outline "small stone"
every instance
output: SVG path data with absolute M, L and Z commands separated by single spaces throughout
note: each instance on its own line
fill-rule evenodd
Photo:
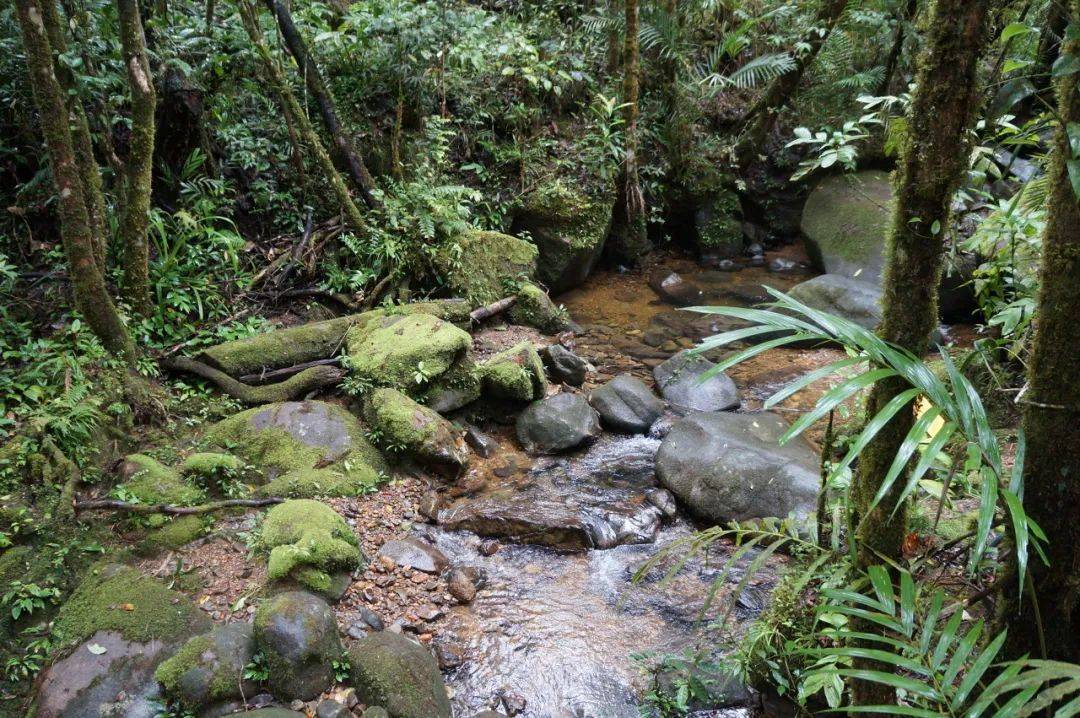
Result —
M 383 559 L 388 559 L 394 564 L 433 574 L 441 573 L 445 569 L 449 562 L 445 555 L 433 546 L 417 539 L 407 538 L 385 542 L 379 550 L 379 556 Z
M 430 604 L 426 604 L 417 608 L 415 612 L 416 616 L 422 620 L 427 622 L 434 621 L 443 615 L 443 611 L 435 606 Z
M 500 550 L 501 546 L 499 541 L 492 539 L 486 539 L 480 543 L 479 548 L 480 553 L 485 556 L 492 556 Z
M 501 692 L 501 700 L 504 708 L 507 712 L 509 716 L 515 716 L 524 712 L 527 704 L 526 699 L 518 693 L 505 690 Z
M 449 592 L 455 599 L 464 604 L 470 603 L 475 597 L 477 592 L 477 588 L 474 582 L 468 574 L 463 569 L 455 568 L 450 573 L 447 580 L 447 588 Z
M 440 506 L 440 498 L 437 492 L 433 491 L 429 491 L 421 498 L 418 509 L 421 515 L 433 521 L 437 520 L 437 517 Z
M 483 458 L 489 458 L 495 454 L 498 448 L 497 442 L 491 437 L 481 431 L 477 427 L 467 424 L 465 432 L 465 440 L 475 453 Z
M 442 643 L 435 645 L 435 654 L 441 670 L 448 670 L 460 666 L 464 661 L 464 656 L 463 651 L 459 647 Z
M 781 257 L 776 257 L 768 261 L 767 267 L 768 271 L 775 273 L 792 273 L 801 270 L 801 265 L 794 261 Z
M 316 711 L 316 718 L 351 718 L 351 711 L 336 700 L 327 699 L 319 702 Z
M 669 519 L 674 518 L 677 514 L 677 505 L 674 497 L 668 490 L 659 488 L 651 488 L 645 494 L 646 500 L 661 511 L 664 516 Z
M 362 608 L 359 613 L 360 618 L 367 626 L 376 631 L 380 631 L 384 630 L 384 624 L 381 618 L 373 611 L 366 608 Z
M 738 271 L 741 267 L 736 262 L 731 259 L 722 259 L 716 263 L 715 268 L 717 271 L 730 272 Z
M 540 356 L 547 371 L 552 380 L 571 386 L 581 386 L 586 377 L 587 367 L 586 362 L 561 344 L 552 344 L 540 350 Z
M 762 244 L 758 242 L 754 242 L 747 246 L 746 250 L 746 254 L 751 257 L 763 255 L 764 253 L 764 248 Z
M 361 622 L 353 622 L 347 628 L 346 633 L 349 637 L 358 640 L 366 636 L 370 628 Z

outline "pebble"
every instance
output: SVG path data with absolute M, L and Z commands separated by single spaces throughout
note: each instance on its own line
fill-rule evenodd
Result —
M 367 608 L 361 608 L 359 615 L 362 622 L 375 631 L 382 631 L 385 627 L 383 622 L 379 615 Z
M 501 545 L 499 541 L 492 539 L 488 539 L 481 542 L 479 546 L 479 552 L 485 556 L 491 556 L 498 552 L 501 547 Z
M 461 603 L 466 604 L 470 603 L 476 596 L 477 588 L 474 582 L 467 572 L 459 568 L 455 568 L 450 573 L 447 580 L 447 585 L 449 593 Z
M 464 662 L 464 653 L 459 647 L 442 643 L 435 645 L 435 655 L 441 669 L 446 670 L 458 667 Z

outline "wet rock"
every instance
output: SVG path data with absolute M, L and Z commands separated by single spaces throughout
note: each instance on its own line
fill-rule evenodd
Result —
M 599 416 L 579 394 L 561 393 L 531 404 L 519 415 L 516 425 L 517 437 L 527 452 L 538 454 L 555 454 L 570 450 L 591 442 L 600 434 Z
M 451 709 L 445 686 L 436 660 L 426 649 L 402 636 L 386 632 L 372 634 L 358 642 L 350 652 L 353 685 L 361 702 L 372 705 L 382 705 L 393 718 L 451 718 Z
M 647 501 L 654 506 L 659 509 L 665 518 L 670 519 L 674 518 L 677 514 L 677 505 L 674 497 L 667 489 L 654 488 L 647 490 L 645 496 Z
M 447 579 L 447 590 L 455 599 L 464 604 L 470 603 L 475 597 L 477 592 L 477 588 L 472 579 L 466 572 L 460 569 L 453 569 L 450 573 Z
M 755 255 L 750 258 L 746 264 L 750 267 L 762 267 L 766 265 L 766 261 L 764 255 Z
M 319 702 L 315 714 L 316 718 L 352 718 L 352 712 L 345 706 L 335 700 L 327 699 Z
M 764 246 L 759 242 L 755 241 L 747 246 L 745 251 L 746 255 L 752 257 L 764 255 Z
M 458 667 L 464 663 L 464 652 L 461 648 L 443 643 L 439 643 L 435 648 L 435 655 L 441 670 L 449 670 Z
M 741 266 L 731 259 L 723 259 L 712 265 L 716 270 L 724 272 L 733 272 L 741 270 Z
M 527 705 L 526 699 L 520 694 L 516 692 L 503 689 L 500 693 L 500 698 L 503 706 L 509 716 L 515 716 L 524 712 Z
M 501 545 L 499 541 L 492 539 L 488 539 L 481 542 L 479 546 L 479 552 L 485 556 L 491 556 L 498 552 L 501 547 Z
M 378 556 L 387 558 L 397 565 L 407 567 L 430 574 L 441 574 L 450 563 L 445 555 L 432 545 L 413 538 L 387 541 L 379 550 Z
M 699 355 L 694 355 L 685 350 L 676 354 L 653 370 L 653 374 L 662 396 L 675 408 L 681 411 L 725 411 L 738 408 L 740 401 L 738 391 L 733 381 L 724 373 L 716 373 L 705 379 L 705 374 L 716 365 Z
M 587 372 L 587 366 L 586 362 L 568 349 L 559 344 L 551 344 L 541 350 L 540 354 L 544 365 L 549 375 L 553 381 L 576 387 L 580 386 L 584 383 Z
M 648 278 L 648 283 L 651 289 L 664 301 L 677 306 L 690 306 L 703 303 L 704 295 L 701 289 L 695 285 L 683 279 L 677 272 L 661 267 L 649 273 Z
M 618 376 L 592 392 L 589 402 L 597 412 L 604 426 L 615 431 L 634 433 L 645 433 L 663 412 L 663 402 L 640 380 L 628 374 Z
M 466 441 L 476 454 L 483 458 L 489 458 L 495 454 L 498 448 L 498 443 L 491 437 L 472 425 L 466 425 L 465 436 Z
M 797 285 L 788 292 L 790 296 L 812 308 L 827 312 L 847 319 L 867 329 L 874 329 L 881 319 L 881 292 L 876 285 L 837 274 L 824 274 Z
M 803 271 L 803 267 L 797 262 L 781 257 L 776 257 L 768 261 L 767 266 L 768 271 L 773 273 L 788 274 L 795 273 Z
M 595 546 L 593 535 L 577 507 L 556 499 L 526 496 L 516 496 L 503 499 L 483 499 L 471 500 L 441 511 L 438 520 L 440 525 L 450 530 L 465 530 L 484 536 L 496 536 L 513 542 L 535 544 L 568 551 L 581 551 Z M 481 544 L 481 552 L 499 546 L 495 544 Z
M 286 700 L 311 700 L 332 685 L 334 678 L 332 662 L 339 659 L 342 653 L 335 617 L 328 604 L 322 599 L 310 593 L 295 591 L 274 595 L 259 606 L 254 619 L 254 635 L 257 648 L 265 657 L 269 675 L 269 685 L 275 695 Z
M 431 409 L 416 402 L 396 389 L 384 388 L 371 392 L 365 404 L 365 416 L 370 424 L 379 431 L 387 443 L 401 448 L 421 463 L 454 471 L 461 469 L 468 463 L 468 452 L 463 439 L 453 425 Z
M 175 654 L 157 668 L 154 676 L 162 685 L 166 695 L 192 711 L 218 703 L 243 698 L 256 692 L 258 687 L 254 682 L 244 679 L 245 666 L 250 662 L 255 651 L 252 625 L 244 623 L 234 623 L 214 628 L 208 633 L 191 639 Z
M 316 592 L 331 600 L 339 600 L 350 583 L 349 573 L 363 564 L 356 535 L 343 518 L 328 505 L 316 500 L 303 499 L 287 501 L 273 507 L 267 512 L 258 541 L 259 548 L 269 553 L 267 572 L 268 578 L 273 581 L 299 585 Z
M 519 401 L 530 401 L 544 398 L 548 385 L 541 358 L 531 343 L 526 341 L 493 356 L 479 368 L 485 394 L 498 398 Z
M 781 446 L 778 441 L 789 426 L 778 415 L 765 412 L 745 414 L 694 412 L 678 421 L 662 442 L 657 456 L 656 473 L 662 485 L 673 492 L 696 516 L 719 523 L 766 517 L 785 517 L 791 514 L 803 518 L 815 511 L 819 482 L 817 454 L 804 442 L 795 440 Z

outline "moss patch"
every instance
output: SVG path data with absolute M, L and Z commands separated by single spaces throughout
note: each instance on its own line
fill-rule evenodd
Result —
M 165 694 L 178 700 L 181 705 L 192 710 L 254 693 L 258 688 L 253 682 L 243 679 L 244 666 L 250 661 L 254 651 L 251 624 L 234 623 L 216 628 L 211 632 L 190 638 L 175 654 L 159 665 L 155 672 L 155 679 L 162 684 Z
M 349 331 L 346 340 L 349 357 L 349 369 L 352 374 L 373 386 L 393 387 L 412 395 L 422 392 L 444 374 L 470 350 L 472 343 L 471 335 L 454 325 L 430 315 L 416 314 L 405 316 L 392 316 Z
M 526 341 L 492 357 L 480 367 L 484 391 L 494 397 L 522 401 L 531 401 L 543 398 L 547 393 L 548 384 L 541 359 L 532 344 Z
M 354 570 L 362 562 L 357 538 L 343 518 L 328 506 L 317 501 L 300 499 L 287 501 L 273 508 L 267 513 L 259 540 L 259 547 L 269 552 L 268 575 L 271 580 L 293 580 L 317 592 L 326 592 L 331 584 L 331 572 Z
M 365 409 L 368 421 L 380 435 L 385 445 L 410 454 L 422 462 L 441 464 L 463 465 L 467 460 L 467 455 L 455 430 L 448 421 L 432 410 L 419 404 L 395 389 L 384 388 L 374 391 L 368 399 Z
M 139 544 L 138 551 L 143 554 L 151 555 L 165 551 L 180 548 L 203 536 L 212 522 L 212 518 L 201 516 L 181 516 L 170 519 L 159 527 L 151 530 L 145 538 Z
M 204 499 L 204 494 L 200 489 L 183 480 L 178 472 L 143 454 L 133 454 L 126 457 L 121 473 L 129 478 L 120 486 L 123 490 L 145 504 L 195 505 Z
M 530 243 L 512 236 L 495 232 L 473 230 L 460 235 L 437 260 L 446 278 L 447 283 L 452 292 L 465 299 L 473 306 L 485 305 L 512 293 L 519 282 L 533 278 L 536 272 L 537 248 Z
M 566 311 L 554 303 L 543 289 L 530 282 L 523 282 L 517 291 L 517 301 L 510 311 L 510 317 L 513 322 L 521 325 L 534 327 L 545 333 L 552 334 L 565 330 L 569 325 L 569 317 Z
M 353 467 L 345 474 L 335 469 L 303 469 L 291 471 L 281 475 L 258 488 L 256 494 L 263 496 L 274 496 L 288 498 L 308 498 L 357 496 L 365 494 L 379 483 L 382 475 L 365 465 Z

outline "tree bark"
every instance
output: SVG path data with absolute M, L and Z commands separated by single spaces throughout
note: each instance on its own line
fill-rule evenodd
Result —
M 1022 602 L 1017 592 L 1014 556 L 1011 581 L 1001 580 L 1000 617 L 1010 630 L 1005 649 L 1010 659 L 1024 655 L 1080 663 L 1080 523 L 1075 518 L 1080 499 L 1080 447 L 1075 430 L 1080 416 L 1080 356 L 1076 349 L 1080 336 L 1080 245 L 1080 204 L 1071 184 L 1068 163 L 1079 159 L 1070 147 L 1066 126 L 1080 122 L 1080 100 L 1075 73 L 1056 79 L 1059 122 L 1054 139 L 1049 175 L 1051 187 L 1044 233 L 1040 291 L 1022 423 L 1028 446 L 1024 468 L 1024 502 L 1026 511 L 1046 533 L 1049 566 L 1034 558 L 1028 563 L 1035 603 L 1028 594 Z M 1062 56 L 1080 57 L 1080 40 L 1068 39 L 1062 47 Z M 1069 9 L 1072 24 L 1080 23 L 1080 1 L 1073 0 Z
M 970 141 L 968 135 L 978 103 L 977 64 L 986 42 L 989 0 L 937 0 L 918 67 L 915 92 L 897 174 L 893 217 L 886 244 L 886 264 L 883 280 L 882 319 L 877 331 L 881 337 L 918 355 L 925 353 L 938 318 L 937 295 L 952 198 L 967 169 Z M 868 509 L 914 420 L 914 409 L 910 404 L 890 421 L 860 456 L 858 470 L 852 485 L 852 497 L 857 519 L 858 563 L 863 568 L 901 557 L 907 514 L 902 505 L 890 519 L 905 481 L 898 479 L 892 492 L 872 510 Z M 855 705 L 889 704 L 896 701 L 893 689 L 857 680 L 852 687 Z M 867 405 L 867 418 L 876 415 L 894 397 L 908 387 L 902 380 L 886 380 L 873 386 Z
M 307 87 L 318 108 L 324 126 L 331 138 L 337 153 L 346 168 L 355 187 L 368 207 L 375 207 L 376 201 L 372 193 L 375 183 L 339 121 L 334 102 L 317 67 L 311 57 L 287 6 L 280 0 L 263 0 L 274 15 L 286 46 L 303 76 Z
M 131 360 L 134 354 L 134 347 L 129 334 L 107 291 L 103 275 L 95 258 L 95 242 L 83 190 L 83 183 L 76 160 L 70 128 L 68 107 L 54 69 L 52 52 L 45 24 L 46 16 L 37 0 L 17 0 L 16 4 L 32 90 L 49 153 L 49 161 L 59 198 L 58 205 L 62 237 L 73 287 L 76 305 L 92 330 L 110 352 Z
M 149 258 L 147 232 L 149 221 L 155 136 L 156 96 L 146 50 L 145 37 L 139 12 L 138 0 L 116 0 L 123 56 L 131 95 L 131 139 L 125 169 L 125 203 L 120 217 L 119 236 L 124 258 L 123 274 L 123 287 L 125 296 L 136 313 L 146 317 L 152 310 L 148 266 Z
M 918 6 L 918 0 L 907 0 L 904 10 L 897 17 L 897 26 L 892 46 L 886 60 L 882 80 L 877 90 L 878 96 L 887 95 L 892 84 L 893 77 L 899 64 L 906 33 L 906 27 L 915 17 Z
M 1040 33 L 1032 75 L 1033 81 L 1037 89 L 1044 92 L 1050 90 L 1053 85 L 1051 75 L 1051 71 L 1053 64 L 1057 58 L 1066 29 L 1069 23 L 1069 0 L 1050 0 L 1046 9 L 1046 15 Z

